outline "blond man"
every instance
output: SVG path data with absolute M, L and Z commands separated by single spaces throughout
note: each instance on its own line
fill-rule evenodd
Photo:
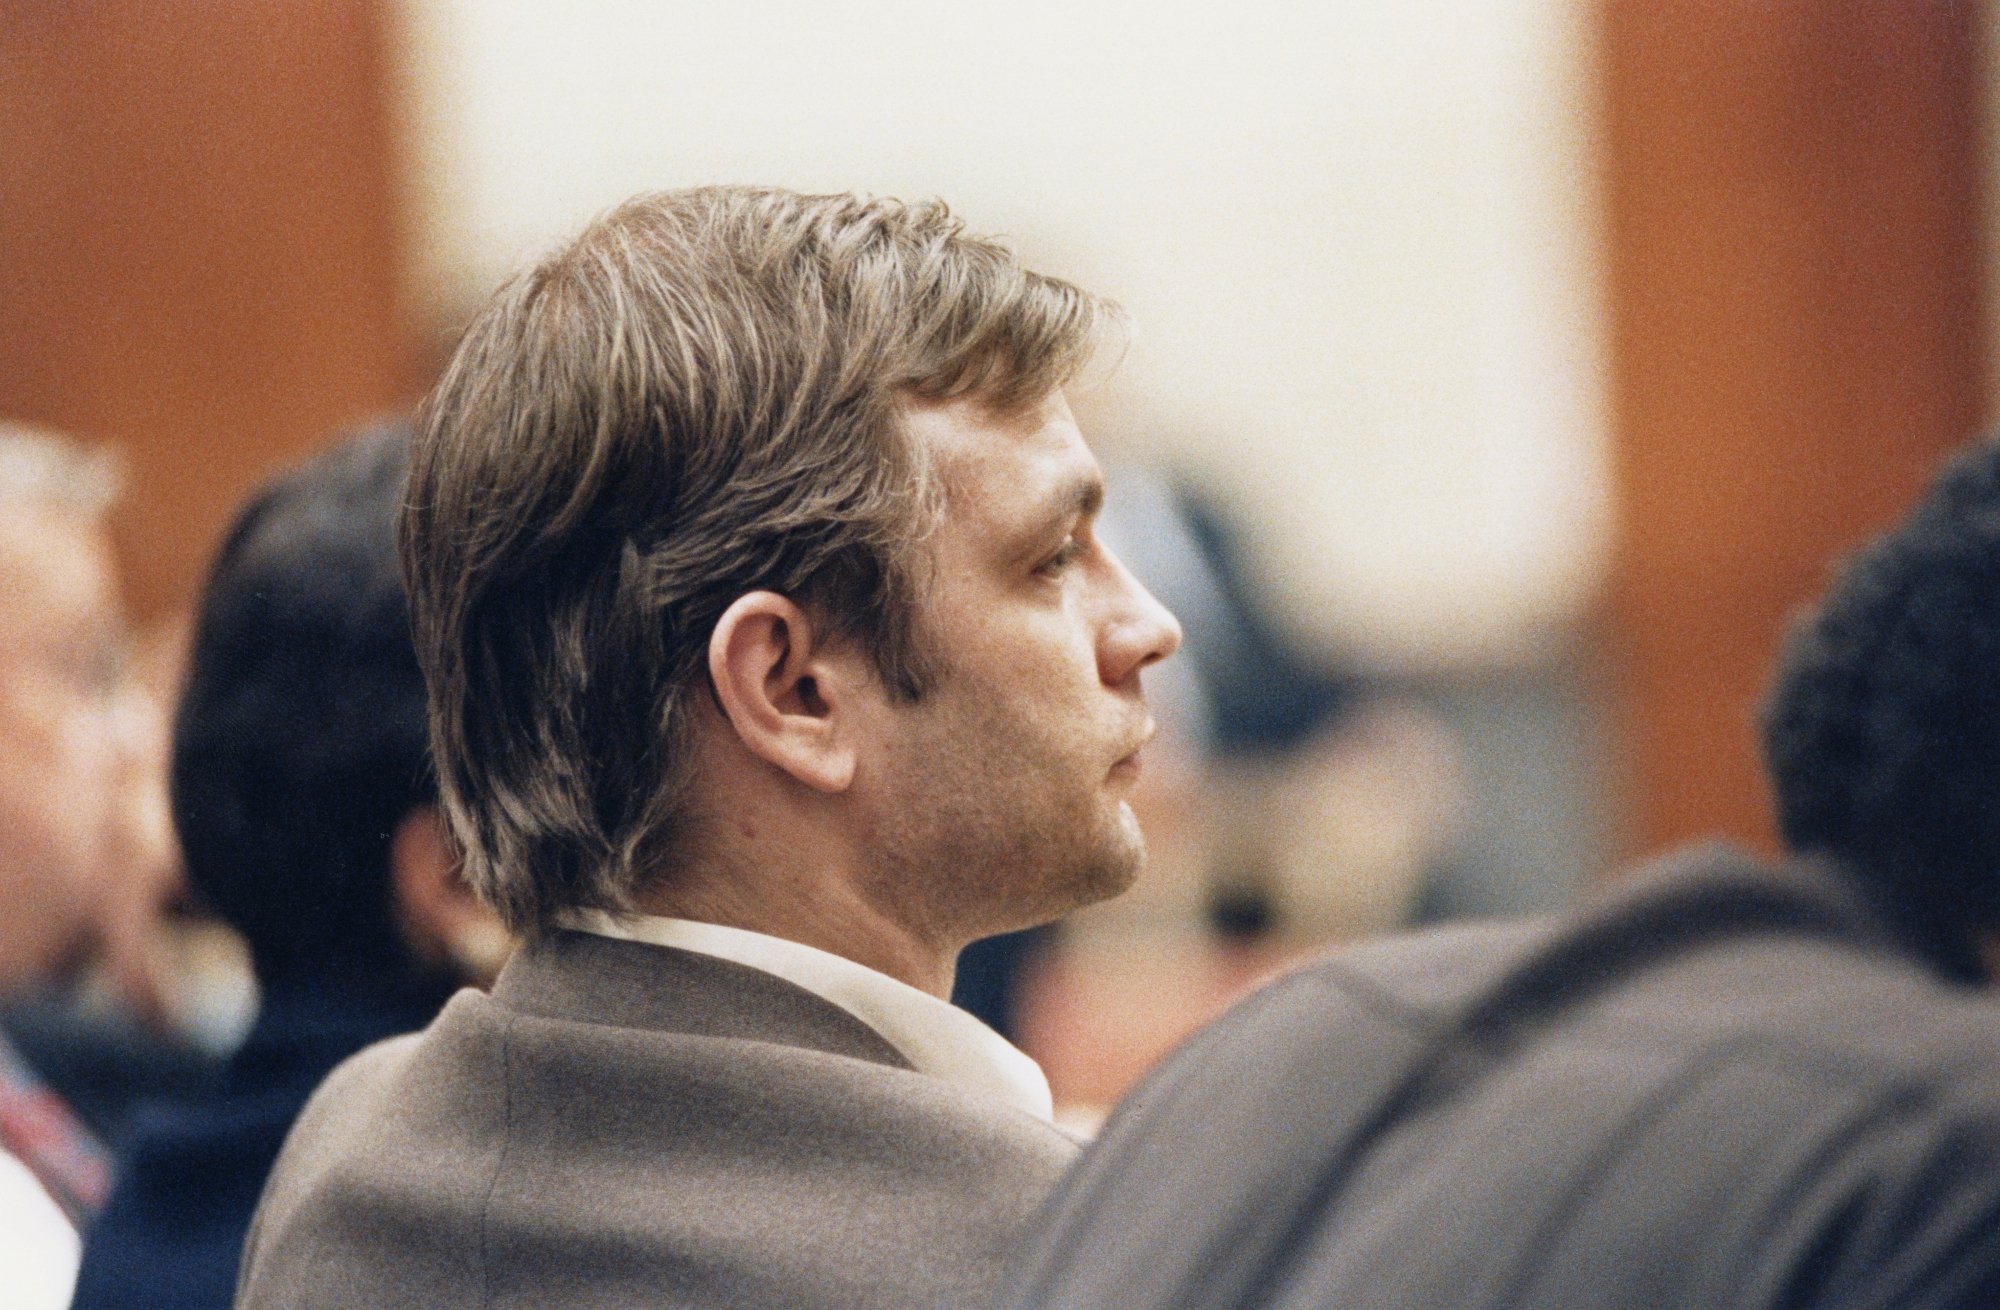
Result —
M 1150 729 L 1140 672 L 1176 648 L 1178 627 L 1094 535 L 1103 479 L 1062 397 L 1111 315 L 1105 305 L 965 231 L 942 207 L 741 187 L 645 195 L 611 213 L 501 290 L 473 325 L 425 410 L 402 541 L 443 800 L 474 884 L 528 940 L 488 998 L 462 994 L 426 1033 L 367 1051 L 330 1078 L 287 1143 L 247 1252 L 238 1305 L 488 1304 L 937 1307 L 971 1303 L 988 1287 L 1004 1245 L 1072 1157 L 1033 1061 L 944 1001 L 962 946 L 1116 893 L 1135 877 L 1144 849 L 1127 801 Z

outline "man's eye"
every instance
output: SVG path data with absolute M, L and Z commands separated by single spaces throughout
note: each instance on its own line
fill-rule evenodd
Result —
M 1037 568 L 1036 572 L 1047 575 L 1058 573 L 1077 560 L 1083 554 L 1085 547 L 1081 542 L 1072 537 L 1064 543 L 1060 549 Z

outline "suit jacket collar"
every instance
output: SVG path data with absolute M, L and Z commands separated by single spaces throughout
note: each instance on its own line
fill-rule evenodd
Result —
M 584 911 L 575 913 L 568 927 L 601 935 L 714 956 L 769 973 L 807 990 L 860 1019 L 893 1046 L 915 1070 L 982 1096 L 990 1096 L 1046 1123 L 1053 1120 L 1052 1098 L 1046 1076 L 1033 1059 L 968 1011 L 854 960 L 802 943 L 746 929 L 687 919 Z
M 562 930 L 522 945 L 502 971 L 492 990 L 492 999 L 503 1008 L 540 1017 L 672 1033 L 745 1039 L 806 1048 L 906 1069 L 912 1067 L 892 1045 L 857 1017 L 803 988 L 747 965 L 675 948 Z
M 1664 856 L 1612 889 L 1599 906 L 1612 917 L 1629 916 L 1634 903 L 1653 902 L 1664 935 L 1687 935 L 1710 930 L 1719 922 L 1746 928 L 1761 920 L 1848 941 L 1858 948 L 1917 960 L 1942 979 L 1969 987 L 1988 982 L 1972 932 L 1963 919 L 1924 903 L 1906 888 L 1887 884 L 1828 857 L 1810 856 L 1770 865 L 1724 843 L 1706 843 Z M 1765 907 L 1763 915 L 1746 911 L 1752 904 Z

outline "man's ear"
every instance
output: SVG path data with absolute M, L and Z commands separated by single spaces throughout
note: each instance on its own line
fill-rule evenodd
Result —
M 434 806 L 421 805 L 408 812 L 391 833 L 389 861 L 397 915 L 406 938 L 419 957 L 433 964 L 449 964 L 463 980 L 482 986 L 490 982 L 511 950 L 512 941 L 494 911 L 480 900 L 463 879 L 459 857 L 443 817 Z
M 754 591 L 737 598 L 722 615 L 711 636 L 708 651 L 710 676 L 720 708 L 743 744 L 754 754 L 814 790 L 830 793 L 844 791 L 854 778 L 856 759 L 846 719 L 847 701 L 858 689 L 852 668 L 852 653 L 829 639 L 830 634 L 796 603 L 772 591 Z

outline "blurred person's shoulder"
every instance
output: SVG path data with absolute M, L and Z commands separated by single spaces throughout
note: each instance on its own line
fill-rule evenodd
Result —
M 1770 865 L 1712 846 L 1661 860 L 1557 917 L 1439 928 L 1345 948 L 1263 989 L 1189 1041 L 1129 1098 L 1063 1185 L 1021 1251 L 1011 1306 L 1169 1303 L 1188 1286 L 1247 1289 L 1250 1305 L 1285 1288 L 1367 1295 L 1373 1304 L 1794 1304 L 1751 1294 L 1757 1280 L 1821 1277 L 1818 1261 L 1929 1247 L 1945 1279 L 1986 1277 L 1984 1225 L 2000 1208 L 2000 1003 L 1960 980 L 1831 868 Z M 1882 1228 L 1880 1245 L 1836 1236 L 1864 1210 L 1909 1220 L 1900 1235 Z M 1707 1251 L 1712 1263 L 1677 1265 L 1662 1252 Z
M 1489 1091 L 1472 1070 L 1567 1058 L 1592 1049 L 1620 1054 L 1628 1078 L 1666 1077 L 1689 1061 L 1744 1064 L 1752 1075 L 1797 1085 L 1964 1087 L 2000 1102 L 2000 998 L 1971 981 L 1957 955 L 1889 917 L 1838 869 L 1807 863 L 1771 865 L 1717 844 L 1690 849 L 1654 862 L 1560 915 L 1449 925 L 1343 947 L 1256 993 L 1193 1040 L 1132 1097 L 1127 1113 L 1142 1113 L 1179 1081 L 1209 1072 L 1243 1095 L 1239 1074 L 1252 1066 L 1292 1087 L 1313 1082 L 1342 1097 L 1359 1081 L 1428 1069 L 1457 1096 Z

